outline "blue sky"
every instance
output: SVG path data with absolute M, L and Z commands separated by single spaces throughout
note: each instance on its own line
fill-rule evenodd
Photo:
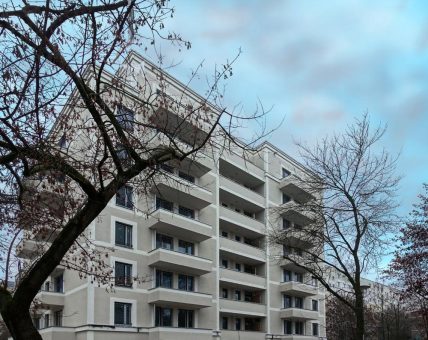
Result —
M 259 1 L 242 0 L 230 1 L 182 1 L 171 1 L 176 8 L 175 18 L 167 23 L 167 29 L 175 31 L 192 42 L 192 50 L 175 53 L 168 45 L 161 46 L 167 61 L 180 64 L 169 71 L 180 80 L 187 81 L 193 69 L 204 59 L 204 66 L 201 73 L 211 75 L 215 66 L 233 58 L 241 47 L 243 52 L 234 68 L 234 76 L 227 81 L 226 102 L 230 107 L 240 103 L 245 112 L 253 112 L 259 99 L 265 107 L 272 107 L 268 122 L 270 127 L 276 127 L 284 119 L 283 123 L 268 139 L 294 157 L 299 159 L 293 140 L 305 141 L 310 144 L 336 130 L 340 130 L 367 111 L 374 125 L 387 123 L 388 129 L 381 145 L 394 154 L 400 154 L 397 173 L 403 176 L 399 192 L 399 215 L 407 215 L 422 189 L 422 183 L 428 181 L 428 2 L 395 0 L 377 1 L 275 1 L 271 0 Z M 194 89 L 203 93 L 202 79 L 194 84 Z M 388 257 L 383 260 L 383 266 L 389 261 Z M 375 272 L 368 276 L 375 279 Z
M 243 52 L 234 68 L 234 76 L 227 81 L 226 102 L 230 106 L 241 104 L 245 112 L 253 112 L 259 99 L 265 107 L 272 107 L 268 122 L 270 127 L 275 127 L 284 119 L 283 125 L 270 136 L 270 141 L 298 159 L 293 139 L 311 143 L 327 134 L 340 129 L 367 111 L 375 125 L 381 122 L 389 127 L 381 145 L 394 154 L 400 153 L 398 171 L 403 177 L 399 194 L 401 215 L 407 213 L 421 191 L 423 182 L 428 182 L 428 2 L 395 0 L 379 1 L 248 1 L 182 1 L 170 2 L 176 9 L 175 18 L 167 22 L 167 29 L 175 31 L 192 42 L 191 50 L 175 53 L 168 45 L 161 46 L 168 62 L 180 62 L 170 73 L 185 82 L 195 67 L 204 59 L 204 66 L 201 73 L 211 75 L 215 66 L 233 58 L 241 47 Z M 202 81 L 194 84 L 194 89 L 203 92 Z

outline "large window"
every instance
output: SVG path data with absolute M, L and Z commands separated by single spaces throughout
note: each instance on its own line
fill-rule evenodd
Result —
M 169 236 L 161 234 L 156 234 L 156 248 L 161 248 L 171 250 L 173 250 L 173 238 Z
M 63 274 L 56 276 L 53 281 L 54 281 L 54 291 L 58 293 L 63 293 Z
M 295 299 L 295 308 L 299 308 L 302 309 L 303 307 L 303 298 L 301 297 L 297 297 L 293 298 Z
M 312 300 L 312 310 L 314 311 L 318 311 L 318 300 Z
M 171 327 L 172 325 L 172 318 L 173 312 L 171 308 L 157 307 L 155 309 L 155 326 L 160 327 Z
M 228 318 L 226 317 L 222 317 L 222 329 L 223 329 L 227 330 L 228 328 Z
M 134 128 L 134 112 L 131 110 L 127 108 L 122 105 L 118 105 L 117 110 L 116 118 L 119 124 L 122 128 L 123 129 L 127 131 L 132 132 Z
M 194 278 L 195 277 L 186 275 L 180 274 L 179 273 L 178 280 L 178 289 L 181 290 L 190 291 L 194 291 Z
M 173 274 L 172 272 L 168 272 L 157 270 L 156 271 L 156 287 L 173 288 Z
M 190 218 L 194 219 L 195 217 L 195 211 L 189 208 L 183 207 L 184 206 L 179 206 L 179 214 L 184 216 Z
M 261 324 L 260 319 L 254 318 L 245 318 L 245 330 L 248 331 L 260 331 L 261 329 Z
M 284 332 L 287 336 L 288 335 L 292 334 L 292 321 L 288 320 L 285 320 L 284 323 Z
M 300 335 L 304 335 L 304 325 L 303 321 L 295 321 L 295 334 Z
M 132 322 L 131 321 L 131 312 L 132 304 L 128 303 L 116 302 L 114 304 L 114 321 L 115 325 L 130 326 L 131 326 Z
M 115 285 L 117 286 L 128 287 L 132 287 L 132 265 L 130 264 L 119 262 L 115 262 Z
M 178 312 L 178 327 L 185 328 L 193 328 L 194 326 L 194 321 L 193 323 L 194 316 L 194 312 L 193 310 L 189 310 L 179 309 Z
M 120 188 L 119 189 L 116 194 L 116 205 L 126 208 L 131 209 L 133 209 L 133 189 L 131 186 L 125 185 Z
M 284 270 L 283 273 L 283 278 L 284 282 L 287 282 L 292 281 L 292 272 L 287 270 Z
M 54 326 L 59 327 L 63 326 L 62 325 L 62 310 L 58 311 L 55 311 L 54 314 Z
M 127 247 L 132 248 L 132 225 L 130 225 L 120 222 L 116 221 L 115 224 L 115 244 L 119 246 Z
M 291 308 L 292 306 L 292 300 L 291 296 L 287 295 L 284 295 L 284 308 Z
M 179 252 L 191 255 L 194 255 L 194 244 L 186 241 L 180 240 L 179 239 L 178 250 Z
M 295 273 L 295 281 L 298 282 L 303 283 L 303 274 L 301 273 Z
M 241 331 L 241 320 L 240 318 L 236 318 L 235 321 L 235 330 L 239 331 L 240 329 Z
M 319 325 L 317 323 L 313 323 L 312 326 L 312 333 L 314 336 L 318 336 L 319 334 Z
M 173 203 L 164 199 L 160 198 L 161 197 L 156 197 L 156 209 L 164 209 L 169 211 L 173 211 Z

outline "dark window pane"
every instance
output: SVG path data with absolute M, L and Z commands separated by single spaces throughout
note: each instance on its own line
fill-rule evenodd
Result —
M 228 319 L 227 317 L 223 317 L 222 320 L 222 329 L 228 329 Z
M 228 290 L 225 288 L 223 288 L 222 291 L 222 298 L 223 298 L 227 299 L 228 297 Z
M 291 308 L 292 306 L 292 300 L 291 296 L 285 295 L 284 296 L 284 308 Z
M 132 287 L 132 265 L 130 264 L 123 263 L 119 262 L 115 262 L 115 285 L 119 286 L 128 287 Z
M 284 322 L 284 333 L 290 335 L 288 334 L 292 334 L 292 321 L 286 320 Z
M 181 206 L 179 206 L 179 214 L 187 217 L 190 218 L 194 219 L 195 218 L 195 214 L 194 210 Z
M 282 199 L 282 203 L 286 203 L 290 201 L 291 199 L 288 195 L 284 194 L 283 193 Z
M 171 166 L 167 164 L 164 163 L 160 165 L 160 168 L 165 171 L 169 173 L 174 173 L 174 168 Z
M 178 251 L 186 254 L 193 255 L 194 255 L 194 244 L 186 241 L 180 240 L 179 241 Z
M 131 304 L 127 303 L 115 302 L 114 307 L 114 323 L 120 325 L 131 325 Z
M 124 223 L 118 222 L 116 222 L 115 225 L 116 230 L 115 231 L 115 244 L 121 246 L 132 247 L 132 226 Z
M 237 318 L 236 320 L 235 318 L 235 330 L 241 330 L 241 319 Z
M 160 198 L 161 197 L 156 197 L 156 209 L 164 209 L 169 211 L 173 211 L 173 203 L 164 199 Z
M 317 323 L 313 323 L 312 326 L 312 332 L 314 336 L 318 336 L 319 334 L 318 328 L 318 324 Z
M 169 236 L 161 234 L 156 234 L 156 248 L 161 248 L 171 250 L 173 249 L 173 238 Z
M 172 272 L 168 272 L 157 270 L 156 271 L 156 287 L 171 288 L 173 287 L 173 274 Z
M 195 177 L 192 176 L 181 171 L 179 171 L 179 177 L 180 177 L 192 183 L 195 183 Z
M 291 173 L 287 170 L 284 168 L 282 168 L 282 178 L 288 177 Z
M 122 128 L 123 129 L 127 131 L 132 132 L 134 128 L 135 116 L 133 111 L 127 108 L 122 105 L 118 105 L 117 110 L 116 118 L 119 124 Z
M 118 189 L 117 193 L 116 194 L 116 205 L 130 209 L 133 209 L 133 188 L 129 186 L 125 185 Z

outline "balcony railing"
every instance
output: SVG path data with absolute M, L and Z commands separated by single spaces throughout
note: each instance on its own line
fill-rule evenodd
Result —
M 195 217 L 191 217 L 183 214 L 180 214 L 177 209 L 170 210 L 162 207 L 156 207 L 154 204 L 154 212 L 159 211 L 164 211 L 172 214 L 178 216 L 194 221 L 204 225 L 211 228 L 212 226 L 202 221 Z
M 235 183 L 239 185 L 243 188 L 249 190 L 254 193 L 264 198 L 264 195 L 258 192 L 253 188 L 248 187 L 243 184 L 240 182 L 230 177 L 223 174 L 221 174 L 220 177 L 222 177 Z

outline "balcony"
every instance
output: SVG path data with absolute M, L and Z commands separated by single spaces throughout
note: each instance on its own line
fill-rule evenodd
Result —
M 292 200 L 281 205 L 282 211 L 281 213 L 282 217 L 302 226 L 306 226 L 314 221 L 314 217 L 312 213 L 302 210 L 304 209 L 301 205 L 296 202 Z
M 281 282 L 280 285 L 280 290 L 281 292 L 290 294 L 296 296 L 304 296 L 302 297 L 317 295 L 318 293 L 318 288 L 314 286 L 299 282 L 293 281 L 289 281 L 287 282 Z
M 225 174 L 229 174 L 234 173 L 238 178 L 242 178 L 248 181 L 251 181 L 255 184 L 260 184 L 264 183 L 264 170 L 260 167 L 256 165 L 251 161 L 240 156 L 233 152 L 224 151 L 220 160 L 220 165 L 221 173 Z
M 264 223 L 251 217 L 244 215 L 226 207 L 220 206 L 220 219 L 230 224 L 234 224 L 249 230 L 253 232 L 259 236 L 265 235 L 266 229 Z
M 148 303 L 155 304 L 159 306 L 166 306 L 176 308 L 185 308 L 196 309 L 201 308 L 208 307 L 212 306 L 212 295 L 203 293 L 187 291 L 182 290 L 165 288 L 161 287 L 157 287 L 149 290 L 148 299 Z
M 224 237 L 220 237 L 220 250 L 228 254 L 228 258 L 236 260 L 239 262 L 243 261 L 249 264 L 265 263 L 266 259 L 266 254 L 263 249 L 251 246 L 244 243 L 235 241 Z
M 41 290 L 36 296 L 36 299 L 39 300 L 40 304 L 41 304 L 42 308 L 59 308 L 63 306 L 64 306 L 64 292 L 46 291 Z
M 221 339 L 234 340 L 259 340 L 263 339 L 264 340 L 265 338 L 265 335 L 263 331 L 248 331 L 240 330 L 242 331 L 226 330 L 221 330 Z M 277 339 L 283 339 L 281 338 L 283 337 L 279 338 Z M 271 338 L 267 338 L 265 339 L 270 339 Z M 275 339 L 277 338 L 272 338 Z
M 242 184 L 230 178 L 225 177 L 220 175 L 220 189 L 227 191 L 243 200 L 248 201 L 245 204 L 249 206 L 251 210 L 263 209 L 265 205 L 265 198 L 260 194 L 248 188 Z
M 17 257 L 29 259 L 31 259 L 43 253 L 43 252 L 47 246 L 42 242 L 39 242 L 35 240 L 23 239 L 17 244 L 16 249 L 16 253 Z
M 247 273 L 224 268 L 220 268 L 220 281 L 239 285 L 243 287 L 263 289 L 266 289 L 266 281 L 265 277 L 260 276 Z
M 298 201 L 304 203 L 308 202 L 310 200 L 314 199 L 314 195 L 307 189 L 306 189 L 304 184 L 300 178 L 295 175 L 289 175 L 281 180 L 279 184 L 280 190 L 289 196 L 292 197 Z
M 150 217 L 148 223 L 149 228 L 153 229 L 159 232 L 174 235 L 179 235 L 184 239 L 199 242 L 206 240 L 212 236 L 212 227 L 197 220 L 180 215 L 164 209 L 157 209 Z
M 284 242 L 284 245 L 301 248 L 302 249 L 308 249 L 314 246 L 315 244 L 315 240 L 310 237 L 310 232 L 309 228 L 305 228 L 305 230 L 301 230 L 293 228 L 288 230 L 284 231 L 284 235 L 286 235 Z
M 149 252 L 148 261 L 148 266 L 153 266 L 159 269 L 169 271 L 174 271 L 186 273 L 196 275 L 202 275 L 208 273 L 212 271 L 212 261 L 208 259 L 186 254 L 171 250 L 160 248 L 153 250 Z
M 238 301 L 229 299 L 220 299 L 220 313 L 236 314 L 240 314 L 244 315 L 253 316 L 266 317 L 266 305 L 262 304 L 242 301 Z
M 284 308 L 286 309 L 281 309 L 280 314 L 280 318 L 285 319 L 310 320 L 317 320 L 319 316 L 319 312 L 305 309 L 295 308 Z
M 213 193 L 205 188 L 189 182 L 179 177 L 165 172 L 160 172 L 158 177 L 156 179 L 156 183 L 152 185 L 151 191 L 162 198 L 172 202 L 179 202 L 184 206 L 196 209 L 202 209 L 213 202 Z

